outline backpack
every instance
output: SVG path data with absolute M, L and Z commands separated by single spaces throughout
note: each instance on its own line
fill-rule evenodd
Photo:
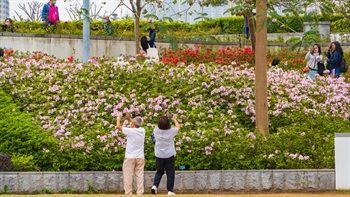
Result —
M 344 58 L 342 56 L 342 59 L 340 65 L 340 72 L 346 73 L 348 70 L 348 66 Z
M 48 18 L 47 16 L 49 22 L 54 23 L 58 21 L 59 17 L 58 9 L 57 6 L 53 5 L 54 6 L 50 6 L 50 4 L 46 4 L 49 6 Z
M 143 51 L 147 53 L 147 50 L 149 47 L 148 43 L 147 38 L 146 36 L 142 36 L 140 40 L 140 41 Z

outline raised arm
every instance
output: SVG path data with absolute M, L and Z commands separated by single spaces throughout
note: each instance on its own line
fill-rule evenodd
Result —
M 178 130 L 179 133 L 181 127 L 176 118 L 176 116 L 173 116 L 172 119 L 174 122 L 175 126 Z
M 132 119 L 129 113 L 127 111 L 125 116 L 127 119 L 127 121 L 128 119 L 131 123 Z
M 117 126 L 116 126 L 118 130 L 122 131 L 122 125 L 120 124 L 121 116 L 118 116 L 117 119 Z

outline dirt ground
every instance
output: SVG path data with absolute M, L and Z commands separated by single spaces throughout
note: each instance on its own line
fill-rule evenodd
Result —
M 350 192 L 348 191 L 346 192 L 336 192 L 314 193 L 282 193 L 274 194 L 270 193 L 266 194 L 178 194 L 175 196 L 182 197 L 350 197 Z M 116 194 L 51 194 L 53 195 L 46 194 L 43 194 L 39 195 L 1 195 L 1 197 L 115 197 L 124 196 L 126 195 Z M 142 196 L 143 197 L 164 197 L 168 195 L 163 194 L 153 195 L 147 194 Z M 131 195 L 134 196 L 138 196 L 136 195 Z

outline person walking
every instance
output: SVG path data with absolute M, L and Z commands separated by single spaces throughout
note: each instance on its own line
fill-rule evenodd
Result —
M 58 8 L 56 5 L 56 0 L 50 0 L 48 3 L 44 4 L 43 8 L 42 9 L 42 17 L 41 15 L 42 20 L 42 24 L 43 26 L 50 25 L 54 25 L 58 23 L 59 23 L 59 15 Z
M 110 18 L 109 16 L 105 16 L 104 15 L 103 20 L 102 28 L 107 35 L 112 35 L 114 31 L 114 27 L 111 21 L 110 22 Z
M 144 167 L 145 163 L 144 156 L 144 151 L 145 133 L 146 133 L 145 129 L 141 127 L 143 121 L 141 117 L 135 117 L 133 120 L 127 112 L 125 117 L 131 122 L 131 128 L 123 127 L 120 122 L 121 116 L 117 116 L 117 129 L 121 131 L 122 133 L 126 135 L 127 141 L 126 146 L 125 157 L 122 168 L 124 181 L 124 185 L 125 195 L 132 195 L 133 177 L 135 174 L 137 186 L 137 194 L 141 196 L 144 192 Z
M 339 42 L 335 41 L 336 42 L 333 42 L 329 45 L 328 50 L 326 54 L 327 58 L 327 68 L 329 69 L 330 73 L 331 76 L 337 78 L 340 76 L 340 64 L 343 57 L 343 52 L 342 47 L 341 47 Z
M 311 78 L 313 80 L 315 80 L 315 75 L 318 74 L 318 63 L 322 61 L 323 59 L 322 53 L 321 52 L 321 48 L 319 44 L 314 44 L 312 48 L 310 50 L 306 55 L 305 58 L 307 61 L 307 66 L 309 69 L 307 76 Z
M 171 116 L 160 116 L 158 123 L 158 127 L 154 128 L 153 134 L 155 141 L 155 146 L 156 168 L 157 170 L 155 174 L 153 185 L 151 189 L 151 194 L 157 194 L 159 184 L 164 173 L 165 170 L 167 179 L 167 187 L 168 195 L 176 195 L 173 191 L 174 184 L 175 178 L 175 157 L 176 153 L 175 149 L 174 138 L 180 130 L 180 126 L 175 116 L 169 117 Z M 169 119 L 173 120 L 175 127 L 171 127 Z

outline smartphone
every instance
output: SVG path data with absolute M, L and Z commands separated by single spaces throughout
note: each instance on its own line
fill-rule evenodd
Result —
M 168 114 L 165 116 L 169 119 L 171 119 L 173 116 L 173 114 Z

